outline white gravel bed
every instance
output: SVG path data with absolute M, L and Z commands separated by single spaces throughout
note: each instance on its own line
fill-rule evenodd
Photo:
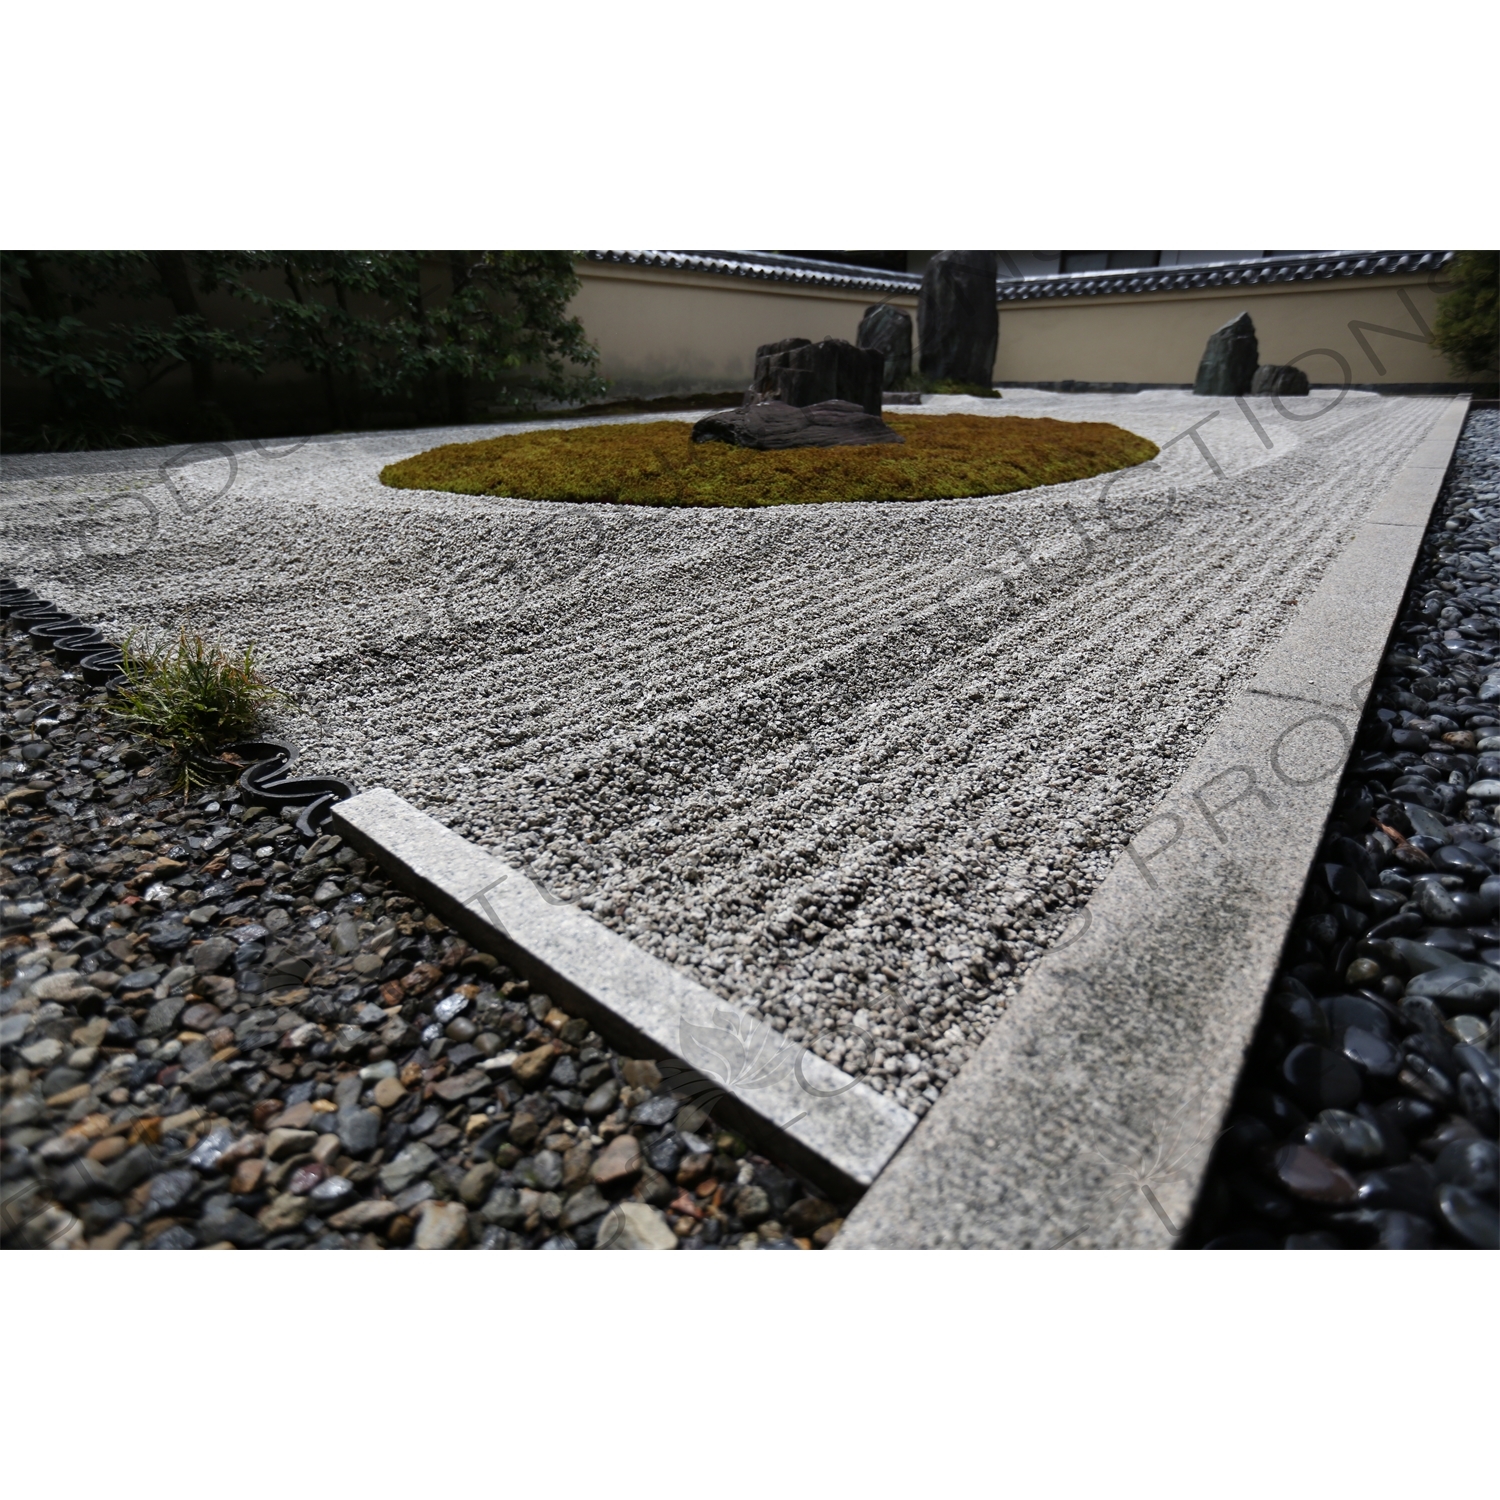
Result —
M 1064 927 L 1204 739 L 1217 714 L 1446 402 L 1351 392 L 1322 416 L 1330 396 L 1238 402 L 1165 391 L 1118 397 L 1009 391 L 1001 403 L 942 397 L 920 409 L 1113 421 L 1166 447 L 1157 463 L 1122 475 L 980 500 L 711 511 L 554 504 L 385 489 L 380 466 L 430 446 L 527 426 L 323 438 L 276 454 L 239 447 L 234 464 L 206 449 L 161 476 L 142 454 L 5 460 L 5 571 L 113 632 L 190 624 L 260 648 L 272 676 L 296 689 L 302 711 L 283 726 L 312 768 L 391 788 L 527 870 L 552 891 L 921 1112 L 995 1020 L 1025 969 Z

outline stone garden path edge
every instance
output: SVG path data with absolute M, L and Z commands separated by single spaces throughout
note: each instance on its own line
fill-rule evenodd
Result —
M 393 880 L 481 950 L 491 951 L 567 1011 L 582 1016 L 617 1048 L 676 1068 L 673 1089 L 843 1202 L 854 1200 L 869 1186 L 917 1122 L 912 1114 L 789 1039 L 746 1010 L 726 1002 L 569 904 L 561 902 L 516 870 L 385 788 L 374 788 L 333 806 L 333 825 L 353 846 L 379 862 Z
M 1168 1248 L 1185 1229 L 1423 540 L 1468 410 L 1467 396 L 1446 406 L 1383 496 L 1377 500 L 1211 736 L 1064 937 L 1045 955 L 981 1046 L 854 1210 L 831 1248 Z

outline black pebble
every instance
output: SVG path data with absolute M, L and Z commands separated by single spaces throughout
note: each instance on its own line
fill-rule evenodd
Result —
M 1493 1250 L 1500 1248 L 1500 1211 L 1463 1187 L 1448 1182 L 1437 1190 L 1437 1208 L 1443 1223 L 1461 1242 L 1473 1248 Z
M 1434 1165 L 1434 1172 L 1439 1181 L 1456 1185 L 1494 1204 L 1500 1199 L 1500 1148 L 1493 1140 L 1470 1140 L 1451 1143 L 1443 1148 Z
M 1391 1039 L 1399 1013 L 1386 1003 L 1364 995 L 1342 994 L 1326 997 L 1319 1003 L 1327 1018 L 1331 1031 L 1336 1034 L 1350 1027 L 1356 1027 L 1386 1039 Z
M 1309 1123 L 1307 1116 L 1289 1099 L 1283 1095 L 1267 1089 L 1251 1089 L 1246 1093 L 1244 1103 L 1247 1110 L 1265 1123 L 1276 1139 L 1303 1135 Z
M 1368 1078 L 1386 1080 L 1395 1078 L 1400 1068 L 1400 1055 L 1389 1041 L 1360 1027 L 1350 1026 L 1344 1031 L 1341 1043 L 1341 1051 Z
M 1410 1162 L 1402 1165 L 1376 1169 L 1359 1177 L 1359 1204 L 1364 1209 L 1396 1209 L 1421 1216 L 1431 1215 L 1433 1208 L 1433 1194 L 1437 1184 L 1434 1175 L 1424 1163 Z
M 1359 1073 L 1346 1057 L 1328 1048 L 1308 1043 L 1294 1048 L 1284 1061 L 1281 1073 L 1292 1095 L 1303 1109 L 1315 1114 L 1326 1108 L 1348 1109 L 1359 1100 L 1362 1090 Z

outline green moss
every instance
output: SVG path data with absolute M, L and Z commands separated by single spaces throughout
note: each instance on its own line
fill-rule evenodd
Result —
M 1002 393 L 992 385 L 969 384 L 953 380 L 933 380 L 913 371 L 902 389 L 929 394 L 952 395 L 966 395 L 983 399 L 1002 399 Z
M 1002 393 L 994 387 L 968 384 L 951 380 L 934 382 L 927 389 L 936 394 L 965 395 L 986 399 L 1002 399 Z
M 1065 422 L 1049 418 L 887 415 L 887 423 L 906 439 L 902 445 L 754 451 L 717 443 L 692 443 L 690 424 L 674 421 L 544 430 L 437 448 L 383 468 L 379 478 L 390 487 L 558 501 L 593 501 L 660 506 L 753 506 L 850 501 L 889 501 L 988 496 L 1084 478 L 1149 461 L 1159 450 L 1153 442 L 1111 424 Z

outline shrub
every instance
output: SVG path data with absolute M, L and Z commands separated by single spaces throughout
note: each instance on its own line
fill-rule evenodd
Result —
M 191 378 L 191 400 L 177 400 L 174 436 L 200 442 L 232 437 L 247 419 L 247 379 L 289 364 L 318 379 L 326 409 L 309 430 L 356 429 L 394 415 L 400 420 L 467 422 L 475 412 L 528 410 L 542 400 L 582 401 L 604 394 L 597 353 L 567 309 L 580 284 L 566 251 L 194 251 L 125 252 L 31 251 L 0 254 L 0 351 L 8 368 L 27 378 L 45 398 L 45 410 L 3 434 L 6 448 L 83 448 L 167 441 L 137 421 L 147 400 L 172 411 L 160 383 L 185 369 Z
M 641 505 L 753 507 L 793 503 L 915 500 L 987 496 L 1078 479 L 1145 462 L 1158 453 L 1155 443 L 1111 424 L 1067 422 L 1049 418 L 887 415 L 887 423 L 906 440 L 900 445 L 756 451 L 716 442 L 693 444 L 688 422 L 672 421 L 535 431 L 466 444 L 445 445 L 382 469 L 381 482 L 393 487 L 559 501 L 602 501 Z
M 1455 289 L 1440 301 L 1434 329 L 1434 345 L 1446 355 L 1456 376 L 1496 373 L 1500 338 L 1500 325 L 1497 321 L 1497 306 L 1500 302 L 1500 251 L 1464 251 L 1457 254 L 1447 273 Z

